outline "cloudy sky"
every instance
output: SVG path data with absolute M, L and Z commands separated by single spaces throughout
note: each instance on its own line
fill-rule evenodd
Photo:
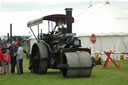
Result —
M 92 1 L 92 5 L 98 4 L 101 3 L 105 3 L 105 1 L 109 1 L 112 5 L 115 5 L 121 9 L 126 12 L 128 12 L 128 0 L 4 0 L 0 0 L 0 35 L 5 35 L 10 32 L 9 31 L 10 22 L 13 26 L 13 35 L 30 35 L 29 32 L 30 31 L 28 27 L 27 29 L 27 22 L 34 19 L 39 18 L 46 15 L 60 13 L 66 14 L 65 13 L 64 9 L 69 7 L 73 8 L 73 15 L 75 18 L 79 18 L 80 14 L 84 12 L 88 9 L 89 3 L 91 1 Z

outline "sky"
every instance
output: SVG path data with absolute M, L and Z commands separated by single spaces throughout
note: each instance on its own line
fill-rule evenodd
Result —
M 27 26 L 28 21 L 32 20 L 45 16 L 45 15 L 54 14 L 60 13 L 65 14 L 64 8 L 73 8 L 73 15 L 75 18 L 79 18 L 80 15 L 88 9 L 89 3 L 91 1 L 93 5 L 101 3 L 105 3 L 105 1 L 109 1 L 111 4 L 115 5 L 121 9 L 126 12 L 128 12 L 128 0 L 0 0 L 0 35 L 8 35 L 6 34 L 10 32 L 10 24 L 12 24 L 13 34 L 14 35 L 31 35 L 30 30 Z M 42 31 L 45 27 L 41 27 Z M 35 28 L 33 29 L 36 31 L 38 31 Z

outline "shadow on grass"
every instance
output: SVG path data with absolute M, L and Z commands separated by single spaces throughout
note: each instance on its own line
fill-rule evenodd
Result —
M 11 76 L 20 76 L 29 77 L 33 77 L 35 78 L 38 77 L 36 78 L 40 77 L 44 77 L 48 78 L 46 77 L 50 78 L 63 79 L 83 79 L 96 78 L 96 75 L 92 75 L 89 77 L 64 77 L 60 71 L 59 70 L 55 70 L 51 71 L 52 70 L 49 71 L 45 74 L 40 74 L 32 73 L 28 71 L 23 73 L 24 74 L 18 75 L 16 72 L 15 74 L 11 74 Z
M 21 75 L 40 75 L 38 76 L 43 75 L 61 75 L 61 72 L 57 71 L 49 71 L 45 74 L 38 74 L 30 72 L 25 72 Z M 16 73 L 15 72 L 15 74 L 16 74 Z
M 61 74 L 61 72 L 55 71 L 53 72 L 47 72 L 48 75 L 56 75 Z

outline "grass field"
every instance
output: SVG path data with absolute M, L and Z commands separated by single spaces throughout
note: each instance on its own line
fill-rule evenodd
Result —
M 0 75 L 0 85 L 128 85 L 128 61 L 124 61 L 120 62 L 120 69 L 117 69 L 110 61 L 108 67 L 108 68 L 106 71 L 103 67 L 103 65 L 98 65 L 94 68 L 92 72 L 92 76 L 88 78 L 64 78 L 59 71 L 60 70 L 55 70 L 49 69 L 47 74 L 43 75 L 41 75 L 31 74 L 29 70 L 28 69 L 28 60 L 26 59 L 24 59 L 24 74 L 22 75 L 17 75 L 16 73 L 14 74 L 4 75 Z M 116 63 L 119 64 L 119 62 Z

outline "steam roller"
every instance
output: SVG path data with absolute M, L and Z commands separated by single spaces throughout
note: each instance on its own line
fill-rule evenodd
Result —
M 60 70 L 64 77 L 90 77 L 92 72 L 92 68 L 95 66 L 95 62 L 94 62 L 92 57 L 91 56 L 91 50 L 87 48 L 82 48 L 81 45 L 81 40 L 79 40 L 75 33 L 72 33 L 72 23 L 74 23 L 74 19 L 72 16 L 72 8 L 66 8 L 66 15 L 62 14 L 56 14 L 48 15 L 32 21 L 28 22 L 27 26 L 31 28 L 30 29 L 35 37 L 36 41 L 37 42 L 33 44 L 31 50 L 31 55 L 29 59 L 30 60 L 30 64 L 29 69 L 30 69 L 32 73 L 40 74 L 44 74 L 47 73 L 47 69 L 49 68 L 56 69 L 60 69 Z M 48 33 L 42 33 L 42 29 L 40 34 L 39 30 L 39 25 L 45 21 L 48 21 Z M 36 36 L 31 27 L 37 25 L 38 29 L 38 35 Z M 50 26 L 51 25 L 53 26 Z

